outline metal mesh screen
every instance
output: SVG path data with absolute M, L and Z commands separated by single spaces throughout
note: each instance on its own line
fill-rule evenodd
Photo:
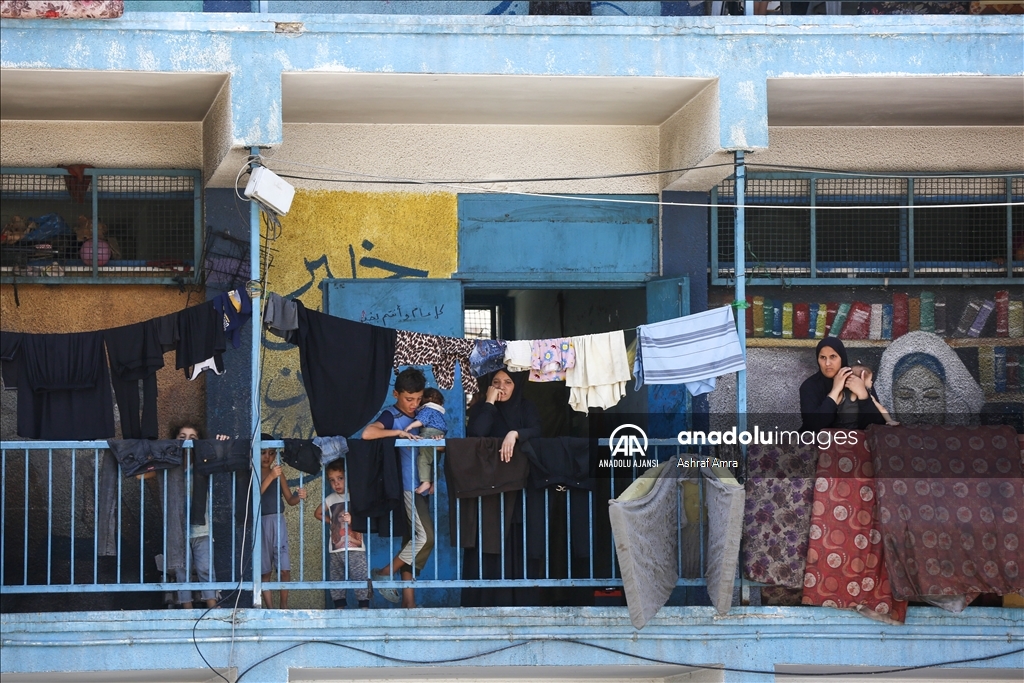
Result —
M 466 308 L 464 312 L 464 336 L 469 339 L 490 339 L 494 338 L 493 331 L 493 314 L 494 312 L 492 308 Z
M 905 213 L 898 209 L 868 208 L 858 209 L 837 207 L 879 207 L 905 204 L 907 182 L 901 179 L 883 179 L 830 178 L 817 180 L 817 203 L 824 208 L 816 212 L 818 273 L 828 275 L 857 273 L 882 274 L 901 274 L 907 241 Z
M 165 280 L 193 279 L 197 233 L 196 175 L 108 172 L 88 168 L 80 178 L 72 174 L 16 173 L 3 174 L 1 181 L 3 238 L 3 275 L 33 277 L 109 278 L 113 276 Z M 94 249 L 93 242 L 94 224 L 98 238 Z
M 747 277 L 790 280 L 848 278 L 1007 277 L 1007 240 L 1013 241 L 1013 274 L 1024 272 L 1024 213 L 1021 206 L 1006 210 L 1007 180 L 1001 177 L 911 178 L 824 177 L 807 174 L 776 174 L 763 178 L 751 173 L 746 190 L 745 260 Z M 734 260 L 735 180 L 729 179 L 718 186 L 716 196 L 717 271 L 712 277 L 732 277 Z M 1024 178 L 1015 176 L 1009 180 L 1015 202 L 1024 198 Z M 997 202 L 998 206 L 962 206 Z
M 936 276 L 962 272 L 999 274 L 1005 272 L 1007 240 L 1007 212 L 1004 206 L 943 206 L 951 204 L 972 204 L 1002 202 L 1007 194 L 1004 179 L 978 178 L 915 179 L 914 206 L 929 207 L 914 210 L 914 245 L 915 273 L 921 277 Z

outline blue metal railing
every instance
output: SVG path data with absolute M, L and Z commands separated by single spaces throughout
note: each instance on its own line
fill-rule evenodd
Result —
M 175 508 L 169 469 L 125 479 L 103 441 L 75 442 L 0 442 L 0 594 L 50 594 L 91 592 L 253 590 L 260 567 L 252 567 L 252 532 L 255 520 L 248 490 L 261 482 L 246 471 L 209 476 L 206 518 L 211 530 L 208 549 L 217 580 L 199 581 L 170 565 L 168 542 L 172 524 L 184 524 L 184 567 L 192 569 L 192 539 L 188 512 L 192 503 L 192 469 L 184 466 L 184 502 Z M 442 476 L 435 476 L 437 491 L 427 501 L 429 522 L 437 532 L 435 548 L 421 569 L 411 566 L 413 580 L 378 580 L 375 587 L 432 589 L 504 587 L 621 586 L 613 544 L 604 522 L 595 518 L 595 491 L 585 491 L 587 554 L 573 553 L 574 520 L 568 493 L 563 504 L 549 488 L 542 493 L 544 563 L 527 567 L 526 552 L 512 568 L 505 557 L 506 540 L 518 540 L 527 548 L 526 524 L 514 532 L 524 534 L 520 540 L 501 537 L 500 576 L 467 575 L 462 564 L 467 553 L 476 553 L 478 566 L 483 566 L 484 530 L 478 524 L 475 547 L 461 550 L 461 515 L 479 513 L 484 499 L 455 499 L 455 537 L 448 539 L 441 526 L 447 524 L 447 491 Z M 332 581 L 329 570 L 330 536 L 324 533 L 310 533 L 306 526 L 309 505 L 323 506 L 329 493 L 323 485 L 319 499 L 299 500 L 296 513 L 297 530 L 289 524 L 293 580 L 284 582 L 279 566 L 261 590 L 340 589 L 367 588 L 366 579 L 350 575 L 348 561 L 344 578 Z M 702 512 L 698 547 L 679 551 L 680 586 L 704 585 L 706 516 Z M 364 534 L 365 553 L 371 568 L 395 556 L 403 540 L 396 532 L 396 513 L 392 513 L 383 537 Z M 627 475 L 610 471 L 606 490 L 611 498 L 618 495 L 646 469 L 635 464 Z M 429 450 L 434 472 L 438 474 L 443 440 L 399 440 L 397 446 Z M 680 447 L 673 440 L 650 440 L 655 460 L 664 461 L 680 454 Z M 327 484 L 323 467 L 318 475 L 298 474 L 288 485 L 304 488 L 317 481 Z M 677 508 L 677 534 L 681 540 L 686 523 L 681 493 Z M 259 446 L 282 453 L 283 441 L 264 441 Z M 525 507 L 528 493 L 524 490 L 512 493 L 514 503 Z M 598 541 L 607 542 L 606 556 L 596 555 Z M 185 441 L 186 463 L 191 462 L 191 442 Z M 414 558 L 420 540 L 413 534 L 411 552 Z M 184 519 L 171 518 L 173 508 L 184 512 Z M 702 482 L 698 481 L 701 511 L 704 501 Z M 276 513 L 286 509 L 278 496 Z

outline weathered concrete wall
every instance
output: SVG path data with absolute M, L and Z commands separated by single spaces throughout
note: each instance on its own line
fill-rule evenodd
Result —
M 303 176 L 324 177 L 326 169 L 341 169 L 357 176 L 333 175 L 338 180 L 349 178 L 368 180 L 376 178 L 463 179 L 562 177 L 643 172 L 658 167 L 658 129 L 652 126 L 531 126 L 372 124 L 286 124 L 284 142 L 266 162 L 273 168 Z M 631 178 L 553 183 L 518 183 L 506 186 L 500 183 L 477 187 L 454 184 L 450 187 L 407 185 L 400 188 L 406 192 L 468 192 L 501 190 L 588 193 L 656 193 L 660 187 L 657 175 Z M 395 186 L 289 179 L 297 188 L 336 191 L 393 191 Z M 226 164 L 212 182 L 215 187 L 231 186 L 239 167 Z M 289 161 L 321 168 L 288 166 Z
M 0 159 L 4 166 L 23 167 L 51 167 L 67 164 L 89 164 L 101 168 L 162 168 L 197 169 L 203 167 L 203 132 L 201 122 L 104 122 L 82 121 L 33 121 L 1 120 L 0 125 Z

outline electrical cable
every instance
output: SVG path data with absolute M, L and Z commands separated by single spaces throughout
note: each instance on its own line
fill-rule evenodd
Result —
M 673 202 L 658 200 L 653 201 L 535 192 L 488 188 L 468 187 L 462 181 L 441 181 L 383 176 L 292 162 L 277 162 L 312 168 L 334 174 L 350 175 L 369 180 L 371 184 L 385 184 L 400 183 L 461 190 L 470 190 L 475 193 L 484 193 L 525 196 L 592 202 L 664 207 L 669 206 L 706 208 L 713 205 L 707 202 Z M 900 204 L 843 205 L 839 206 L 820 204 L 813 207 L 787 204 L 757 204 L 750 207 L 760 209 L 848 210 L 937 209 L 993 207 L 1002 207 L 1024 205 L 1024 201 L 989 202 L 904 205 Z M 471 183 L 491 184 L 503 182 L 538 182 L 530 179 L 514 179 L 510 181 L 488 180 L 475 180 Z M 343 179 L 316 178 L 317 181 L 332 182 L 350 182 Z M 640 173 L 647 176 L 656 172 Z M 677 169 L 669 172 L 674 172 L 686 169 Z M 265 159 L 261 157 L 257 160 L 261 162 Z M 294 175 L 281 177 L 299 177 Z
M 238 580 L 235 591 L 235 603 L 232 610 L 231 623 L 232 631 L 228 661 L 229 667 L 232 660 L 235 646 L 235 628 L 244 578 L 244 536 L 247 530 L 250 510 L 259 515 L 262 499 L 257 504 L 255 508 L 250 504 L 254 484 L 260 477 L 251 458 L 249 464 L 249 482 L 246 495 L 245 514 L 242 527 L 243 542 L 240 550 Z M 266 253 L 258 280 L 265 291 L 269 285 L 270 251 L 269 242 L 277 239 L 280 235 L 280 222 L 277 223 L 277 231 L 271 237 L 269 216 L 263 216 L 268 218 L 268 228 L 266 237 L 260 230 L 260 252 L 263 253 L 263 241 L 267 242 Z M 207 616 L 211 610 L 221 606 L 223 602 L 231 597 L 230 593 L 219 600 L 214 607 L 209 607 L 196 620 L 192 629 L 192 638 L 194 647 L 206 666 L 226 683 L 232 683 L 212 666 L 200 649 L 196 636 L 196 631 L 201 620 Z M 266 361 L 266 348 L 261 344 L 259 361 L 262 374 Z M 251 395 L 254 408 L 258 409 L 258 403 L 261 399 L 258 391 L 252 391 Z M 259 324 L 262 319 L 262 311 L 253 311 L 253 320 L 250 324 Z M 255 421 L 251 428 L 251 440 L 261 438 Z M 250 558 L 254 553 L 256 539 L 254 531 L 251 535 L 250 550 Z M 236 178 L 235 194 L 237 198 L 247 201 L 244 197 L 237 196 L 237 183 L 242 174 L 241 170 Z M 262 214 L 267 212 L 267 208 L 258 202 Z
M 778 671 L 677 662 L 625 652 L 609 647 L 571 638 L 542 638 L 525 640 L 486 651 L 458 657 L 429 660 L 414 660 L 386 655 L 336 641 L 310 640 L 291 645 L 254 663 L 240 673 L 236 679 L 237 683 L 249 672 L 270 660 L 304 645 L 315 644 L 330 645 L 398 664 L 435 666 L 458 663 L 485 657 L 532 644 L 553 642 L 577 645 L 656 664 L 706 670 L 771 676 L 775 677 L 779 675 Z M 884 675 L 969 663 L 988 661 L 1024 652 L 1024 647 L 1005 652 L 928 664 L 900 667 L 871 671 L 850 671 L 828 672 L 827 676 Z M 825 674 L 811 672 L 786 672 L 786 676 L 820 677 Z

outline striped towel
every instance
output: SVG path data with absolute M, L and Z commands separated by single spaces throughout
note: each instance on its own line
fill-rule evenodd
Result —
M 638 327 L 639 349 L 634 369 L 637 390 L 644 384 L 684 384 L 693 396 L 711 392 L 715 387 L 715 378 L 721 375 L 746 369 L 744 353 L 740 344 L 731 307 L 726 306 L 692 315 Z

